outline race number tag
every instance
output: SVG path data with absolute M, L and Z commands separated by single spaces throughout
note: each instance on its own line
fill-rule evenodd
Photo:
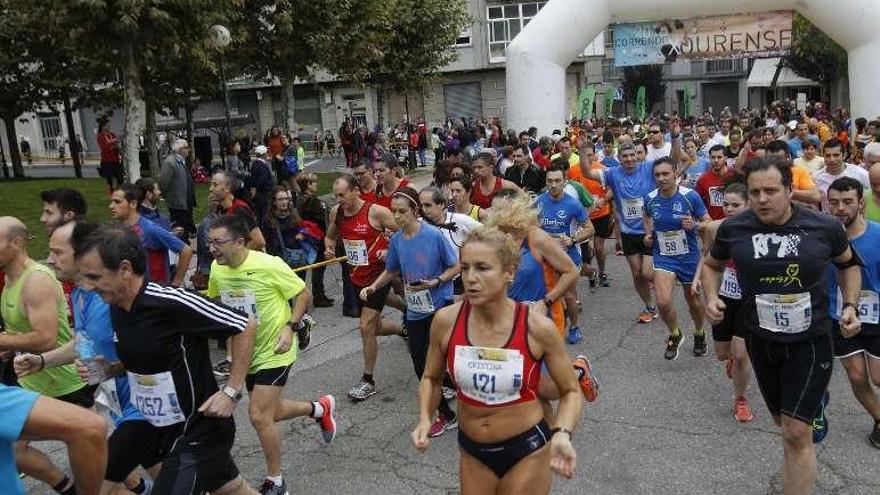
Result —
M 868 290 L 861 290 L 856 308 L 860 322 L 867 324 L 876 324 L 880 323 L 880 295 L 876 292 Z M 836 313 L 839 319 L 842 312 L 843 297 L 839 287 L 837 293 L 837 302 Z
M 457 346 L 455 353 L 455 376 L 456 382 L 462 394 L 471 399 L 489 405 L 499 405 L 519 400 L 523 374 L 523 356 L 518 350 L 510 349 L 487 348 L 468 346 Z
M 636 198 L 632 199 L 622 199 L 623 215 L 624 219 L 631 220 L 641 219 L 643 216 L 643 210 L 644 204 L 642 198 Z
M 405 287 L 405 292 L 407 303 L 407 309 L 416 313 L 424 313 L 429 314 L 435 311 L 430 291 L 428 289 L 418 290 L 412 290 L 408 287 Z
M 156 427 L 164 427 L 182 422 L 186 419 L 180 407 L 171 371 L 150 375 L 144 375 L 128 372 L 132 400 L 135 406 L 149 423 Z
M 255 296 L 253 291 L 248 289 L 229 289 L 220 291 L 220 298 L 223 303 L 240 311 L 259 322 L 259 316 Z
M 122 409 L 117 390 L 115 377 L 100 383 L 98 387 L 98 393 L 96 397 L 96 401 L 111 411 L 115 416 L 120 417 L 122 416 Z
M 710 206 L 719 207 L 723 207 L 724 195 L 724 188 L 720 187 L 710 187 L 708 191 L 709 193 Z
M 360 239 L 358 240 L 349 240 L 343 239 L 343 243 L 349 265 L 354 266 L 368 266 L 368 249 L 365 240 Z
M 811 299 L 809 293 L 801 293 L 797 294 L 762 294 L 756 295 L 756 305 L 760 327 L 771 332 L 794 334 L 803 332 L 809 329 L 811 322 Z
M 667 256 L 675 256 L 687 254 L 689 253 L 689 249 L 686 234 L 684 230 L 675 230 L 677 231 L 658 232 L 659 249 L 661 254 Z
M 741 289 L 738 282 L 736 270 L 730 267 L 725 267 L 721 284 L 719 291 L 719 294 L 730 299 L 740 300 L 742 298 Z

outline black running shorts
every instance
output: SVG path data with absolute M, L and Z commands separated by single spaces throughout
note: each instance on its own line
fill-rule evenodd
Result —
M 206 492 L 213 492 L 239 477 L 239 471 L 231 455 L 235 434 L 234 422 L 228 421 L 228 427 L 220 429 L 215 433 L 195 441 L 181 439 L 179 444 L 162 462 L 162 467 L 159 475 L 156 479 L 152 493 L 167 495 L 196 495 Z
M 748 332 L 746 339 L 746 347 L 754 370 L 755 376 L 770 413 L 775 416 L 784 414 L 810 424 L 820 411 L 821 401 L 831 377 L 833 366 L 833 352 L 832 337 L 830 332 L 810 340 L 788 343 L 771 341 L 757 335 L 753 332 Z
M 387 284 L 382 288 L 375 291 L 365 301 L 360 298 L 360 293 L 364 287 L 359 286 L 355 284 L 352 284 L 355 290 L 357 295 L 356 299 L 359 310 L 363 308 L 369 308 L 381 312 L 385 305 L 386 300 L 391 288 L 391 284 Z
M 645 245 L 644 240 L 644 234 L 629 234 L 621 232 L 621 237 L 622 249 L 625 256 L 639 255 L 648 256 L 653 256 L 653 252 L 652 248 Z
M 839 323 L 835 320 L 833 324 L 834 342 L 834 353 L 836 358 L 846 358 L 863 352 L 873 359 L 880 359 L 880 335 L 876 330 L 877 326 L 863 323 L 861 332 L 855 336 L 850 338 L 844 338 L 840 331 Z
M 613 238 L 613 224 L 612 220 L 613 216 L 610 214 L 590 220 L 595 228 L 595 236 L 605 239 Z
M 88 409 L 90 409 L 94 406 L 95 400 L 95 392 L 97 389 L 98 385 L 86 385 L 75 391 L 65 395 L 57 397 L 55 397 L 56 399 Z
M 717 342 L 730 342 L 734 336 L 744 338 L 742 321 L 737 317 L 742 304 L 742 300 L 731 299 L 720 295 L 720 299 L 725 303 L 726 307 L 722 321 L 717 325 L 712 325 L 712 330 L 713 340 Z
M 132 420 L 121 422 L 108 439 L 108 461 L 104 480 L 116 483 L 122 483 L 130 473 L 140 466 L 147 469 L 161 462 L 164 455 L 161 447 L 164 439 L 160 430 L 144 420 Z
M 283 387 L 286 385 L 290 370 L 293 363 L 286 366 L 260 370 L 252 374 L 246 375 L 246 388 L 248 392 L 252 391 L 255 385 Z

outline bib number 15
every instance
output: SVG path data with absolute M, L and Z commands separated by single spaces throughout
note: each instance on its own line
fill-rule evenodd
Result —
M 788 314 L 785 312 L 778 311 L 774 313 L 775 322 L 778 327 L 786 328 L 790 326 L 790 322 Z

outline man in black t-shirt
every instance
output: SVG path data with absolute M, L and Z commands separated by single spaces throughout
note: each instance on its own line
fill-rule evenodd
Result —
M 785 493 L 811 493 L 816 478 L 816 461 L 813 441 L 821 441 L 828 429 L 824 411 L 828 398 L 826 390 L 833 367 L 831 324 L 826 287 L 826 266 L 835 263 L 843 301 L 840 323 L 842 333 L 848 337 L 859 333 L 860 325 L 855 307 L 861 286 L 860 259 L 850 247 L 844 229 L 831 217 L 791 204 L 792 179 L 789 161 L 773 158 L 755 158 L 747 163 L 745 169 L 751 209 L 727 219 L 719 226 L 715 242 L 704 263 L 707 268 L 702 274 L 703 291 L 707 299 L 707 315 L 714 325 L 722 319 L 725 306 L 718 295 L 726 260 L 733 260 L 736 266 L 743 302 L 739 315 L 747 329 L 746 344 L 762 394 L 776 424 L 781 427 L 784 445 L 783 484 Z
M 136 234 L 125 226 L 101 227 L 88 236 L 75 254 L 80 272 L 88 284 L 111 306 L 110 313 L 115 332 L 118 356 L 128 374 L 131 400 L 142 414 L 160 433 L 166 454 L 153 492 L 173 495 L 207 492 L 222 494 L 253 494 L 240 475 L 230 453 L 234 441 L 235 425 L 231 416 L 236 405 L 241 399 L 253 349 L 256 322 L 238 311 L 184 289 L 159 285 L 145 280 L 146 255 Z M 207 337 L 228 337 L 235 356 L 226 386 L 220 391 L 212 373 Z

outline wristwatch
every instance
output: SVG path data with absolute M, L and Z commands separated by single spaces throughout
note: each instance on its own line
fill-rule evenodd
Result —
M 243 396 L 242 392 L 235 389 L 227 385 L 223 387 L 222 392 L 230 398 L 233 402 L 237 404 L 242 400 Z
M 852 302 L 846 302 L 844 303 L 843 303 L 841 308 L 841 312 L 845 309 L 849 307 L 852 307 L 858 314 L 858 308 L 856 304 Z
M 549 431 L 551 432 L 551 436 L 556 434 L 560 432 L 568 434 L 570 439 L 572 438 L 572 431 L 566 428 L 562 427 L 555 427 L 557 428 L 553 428 Z

